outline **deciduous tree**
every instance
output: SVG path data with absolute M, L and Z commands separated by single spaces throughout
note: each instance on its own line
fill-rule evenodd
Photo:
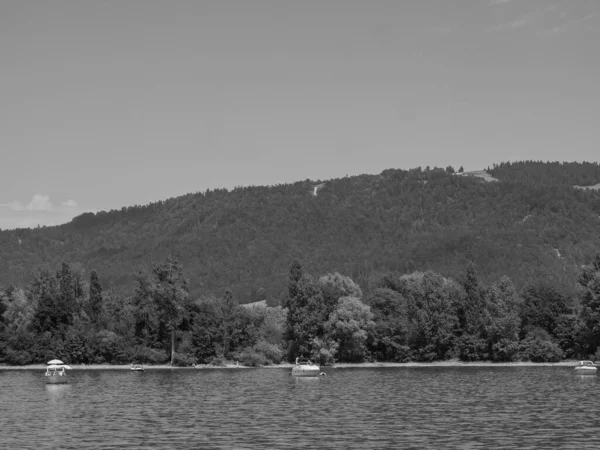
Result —
M 521 306 L 521 300 L 514 287 L 511 281 L 508 277 L 502 277 L 501 280 L 489 287 L 486 293 L 486 303 L 488 312 L 485 330 L 491 355 L 494 360 L 501 361 L 510 361 L 515 357 L 518 350 L 519 333 L 521 321 L 518 313 Z
M 347 361 L 362 361 L 366 354 L 366 344 L 368 335 L 372 330 L 374 326 L 373 317 L 370 307 L 362 303 L 360 299 L 355 297 L 341 297 L 336 307 L 325 324 L 325 337 L 338 343 L 337 355 L 340 360 Z
M 581 316 L 584 326 L 584 338 L 588 353 L 593 354 L 597 350 L 600 345 L 600 253 L 598 253 L 591 265 L 584 267 L 578 279 L 581 307 Z
M 422 274 L 418 273 L 406 278 L 404 291 L 408 300 L 409 322 L 410 329 L 409 336 L 410 345 L 416 350 L 416 354 L 419 359 L 425 360 L 442 359 L 446 357 L 453 344 L 453 334 L 457 321 L 455 311 L 456 297 L 461 295 L 459 287 L 455 282 L 449 280 L 434 272 L 429 271 Z

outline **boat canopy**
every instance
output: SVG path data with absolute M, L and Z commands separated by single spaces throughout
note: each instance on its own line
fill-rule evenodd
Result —
M 64 364 L 63 361 L 62 361 L 58 359 L 53 359 L 46 364 L 51 365 L 62 365 Z
M 47 370 L 56 370 L 67 369 L 71 369 L 71 366 L 65 364 L 61 364 L 59 365 L 51 365 L 47 366 Z

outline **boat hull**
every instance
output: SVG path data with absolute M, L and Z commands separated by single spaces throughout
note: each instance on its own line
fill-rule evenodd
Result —
M 309 367 L 311 368 L 294 367 L 292 370 L 292 376 L 301 377 L 315 377 L 319 376 L 320 372 L 320 368 Z
M 47 375 L 46 377 L 45 375 L 45 380 L 46 384 L 67 384 L 68 382 L 68 376 L 66 375 Z
M 575 370 L 576 373 L 583 374 L 596 374 L 597 370 L 597 368 L 595 367 L 576 367 Z

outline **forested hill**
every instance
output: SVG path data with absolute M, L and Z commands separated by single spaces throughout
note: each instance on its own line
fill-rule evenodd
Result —
M 57 269 L 63 260 L 88 272 L 95 269 L 106 287 L 131 294 L 135 286 L 135 274 L 170 255 L 180 261 L 190 282 L 191 295 L 212 292 L 219 295 L 229 287 L 240 303 L 266 299 L 272 305 L 285 296 L 290 262 L 296 256 L 308 272 L 319 274 L 337 271 L 350 277 L 369 293 L 370 282 L 387 271 L 408 272 L 431 269 L 445 276 L 459 278 L 470 260 L 474 262 L 481 280 L 489 283 L 507 274 L 519 288 L 530 282 L 553 283 L 570 290 L 581 265 L 589 263 L 600 248 L 600 192 L 573 187 L 600 183 L 600 166 L 596 163 L 545 163 L 532 161 L 495 165 L 486 171 L 499 181 L 491 183 L 476 177 L 453 173 L 454 168 L 438 169 L 386 170 L 378 175 L 363 175 L 325 181 L 302 181 L 291 184 L 206 191 L 141 206 L 128 207 L 108 212 L 87 213 L 62 226 L 0 231 L 0 285 L 27 285 L 34 270 L 41 267 Z

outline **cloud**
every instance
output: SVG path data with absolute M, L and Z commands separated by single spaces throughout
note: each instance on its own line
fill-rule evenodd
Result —
M 66 201 L 61 203 L 61 205 L 67 207 L 71 208 L 75 208 L 79 206 L 78 205 L 74 200 L 70 199 Z
M 525 15 L 523 16 L 518 18 L 503 25 L 507 28 L 511 28 L 516 29 L 525 27 L 533 22 L 533 17 L 530 15 Z
M 560 11 L 558 16 L 560 20 L 552 26 L 545 28 L 538 33 L 541 35 L 552 35 L 569 32 L 577 31 L 587 33 L 600 31 L 600 26 L 594 22 L 596 22 L 597 15 L 594 13 L 588 13 L 582 16 L 571 16 L 564 11 Z
M 0 211 L 0 230 L 8 230 L 22 228 L 35 228 L 39 226 L 52 226 L 67 222 L 69 220 L 63 221 L 55 220 L 50 217 L 45 217 L 38 215 L 29 213 L 27 214 L 21 214 L 18 216 L 12 216 L 4 217 Z
M 514 30 L 521 29 L 526 27 L 534 22 L 534 17 L 530 14 L 525 14 L 513 20 L 507 22 L 501 23 L 489 28 L 488 31 L 495 31 Z
M 35 194 L 27 205 L 17 201 L 6 204 L 0 204 L 0 229 L 31 228 L 39 226 L 50 226 L 59 225 L 70 221 L 75 217 L 85 212 L 95 212 L 80 208 L 78 204 L 75 200 L 71 199 L 61 202 L 59 206 L 55 207 L 51 201 L 49 195 Z
M 49 196 L 37 194 L 33 196 L 31 203 L 27 207 L 28 210 L 35 211 L 52 211 L 53 209 L 52 204 Z
M 27 205 L 22 204 L 21 202 L 15 201 L 7 205 L 0 205 L 1 206 L 8 206 L 13 211 L 52 211 L 53 209 L 49 196 L 43 195 L 35 194 L 32 198 L 31 202 Z
M 512 20 L 501 21 L 494 26 L 488 29 L 488 31 L 521 30 L 527 30 L 540 35 L 554 34 L 569 31 L 595 31 L 594 19 L 596 18 L 596 12 L 592 11 L 585 12 L 571 7 L 573 5 L 567 4 L 560 5 L 556 3 L 546 5 L 523 11 L 522 9 L 517 16 L 517 11 L 511 10 L 513 16 Z M 490 4 L 495 5 L 512 2 L 517 0 L 491 0 Z M 507 12 L 503 11 L 497 15 L 504 17 Z M 525 7 L 530 5 L 525 2 L 519 4 Z

